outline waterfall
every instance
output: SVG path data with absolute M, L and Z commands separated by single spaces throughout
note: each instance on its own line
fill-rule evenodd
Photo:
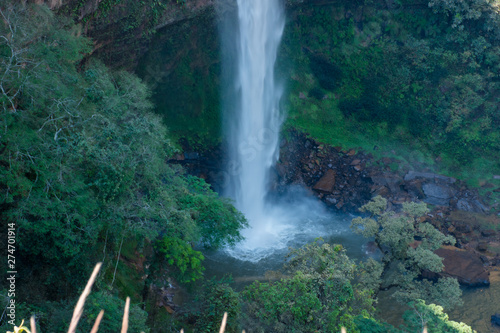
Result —
M 246 239 L 234 247 L 225 249 L 225 253 L 238 260 L 257 262 L 287 250 L 289 246 L 295 246 L 329 233 L 318 225 L 318 221 L 325 218 L 325 210 L 317 200 L 310 198 L 302 188 L 290 188 L 286 194 L 270 199 L 269 192 L 270 172 L 279 155 L 279 132 L 283 119 L 279 107 L 283 89 L 275 77 L 274 70 L 278 49 L 285 25 L 284 10 L 282 0 L 237 0 L 237 11 L 232 7 L 234 0 L 219 0 L 221 21 L 223 84 L 222 103 L 225 116 L 226 138 L 228 153 L 225 194 L 234 199 L 235 206 L 246 216 L 250 226 L 241 233 Z
M 274 75 L 274 65 L 284 26 L 284 17 L 281 6 L 278 0 L 238 0 L 238 10 L 239 38 L 237 52 L 237 71 L 236 82 L 240 97 L 239 102 L 235 110 L 235 121 L 229 133 L 230 143 L 230 159 L 238 165 L 239 169 L 232 182 L 230 191 L 235 200 L 237 208 L 241 210 L 251 222 L 260 221 L 264 215 L 264 202 L 267 191 L 269 169 L 276 161 L 278 150 L 278 139 L 281 120 L 279 112 L 279 101 L 282 94 L 276 86 Z
M 229 178 L 226 194 L 234 199 L 235 205 L 246 217 L 250 225 L 250 229 L 243 232 L 247 239 L 245 246 L 250 250 L 264 246 L 262 237 L 267 233 L 274 233 L 273 227 L 266 204 L 270 169 L 277 160 L 279 131 L 282 121 L 279 106 L 282 90 L 276 83 L 274 71 L 278 48 L 283 32 L 285 23 L 284 10 L 280 0 L 237 0 L 237 24 L 227 28 L 225 34 L 231 36 L 227 42 L 235 51 L 234 59 L 228 60 L 234 62 L 230 81 L 234 86 L 229 90 L 237 96 L 230 96 L 232 103 L 226 103 L 228 118 L 227 138 L 229 159 Z

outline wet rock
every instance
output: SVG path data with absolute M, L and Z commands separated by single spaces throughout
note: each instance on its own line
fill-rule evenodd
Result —
M 319 192 L 328 193 L 332 193 L 333 189 L 335 185 L 335 176 L 336 176 L 335 172 L 331 169 L 329 169 L 320 179 L 313 187 L 313 189 Z
M 500 313 L 497 313 L 491 316 L 491 322 L 493 325 L 500 326 Z
M 285 178 L 287 173 L 287 168 L 283 163 L 279 163 L 277 164 L 276 165 L 276 169 L 277 173 L 280 178 Z
M 334 204 L 333 205 L 337 203 L 337 199 L 332 195 L 329 195 L 325 197 L 325 201 L 330 204 Z
M 484 267 L 482 261 L 473 253 L 451 247 L 444 248 L 440 248 L 434 252 L 443 258 L 444 269 L 439 275 L 447 277 L 453 277 L 457 279 L 460 284 L 468 286 L 486 286 L 490 284 L 488 273 Z
M 443 184 L 427 183 L 422 185 L 422 189 L 426 197 L 423 201 L 429 204 L 444 206 L 449 206 L 450 200 L 454 195 L 454 190 L 449 186 Z

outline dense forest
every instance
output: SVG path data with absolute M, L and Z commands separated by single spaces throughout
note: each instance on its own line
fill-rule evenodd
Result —
M 77 300 L 96 262 L 104 263 L 86 305 L 77 331 L 90 331 L 101 308 L 106 311 L 99 332 L 119 331 L 126 297 L 132 297 L 129 332 L 217 332 L 224 312 L 228 313 L 226 332 L 339 332 L 342 326 L 349 332 L 422 332 L 475 332 L 473 325 L 451 320 L 446 312 L 462 304 L 462 279 L 447 273 L 438 249 L 454 247 L 472 254 L 491 271 L 500 265 L 500 16 L 496 0 L 429 0 L 286 1 L 287 22 L 278 55 L 276 73 L 287 83 L 281 105 L 287 115 L 282 131 L 283 142 L 290 143 L 300 137 L 320 148 L 298 169 L 310 176 L 321 164 L 316 157 L 329 151 L 349 159 L 350 167 L 378 169 L 402 178 L 409 170 L 454 182 L 444 204 L 427 200 L 430 196 L 425 179 L 409 190 L 407 177 L 393 189 L 390 184 L 364 192 L 361 200 L 340 206 L 337 199 L 330 209 L 352 214 L 351 229 L 379 249 L 380 259 L 353 260 L 344 246 L 320 239 L 290 251 L 281 268 L 243 287 L 234 287 L 232 276 L 214 277 L 205 274 L 205 254 L 242 241 L 240 231 L 249 225 L 244 215 L 235 208 L 232 201 L 216 192 L 218 178 L 203 171 L 207 160 L 221 170 L 224 152 L 220 96 L 223 88 L 218 14 L 235 9 L 234 1 L 171 0 L 33 1 L 1 0 L 0 5 L 0 209 L 3 271 L 16 271 L 15 293 L 9 292 L 9 280 L 2 279 L 0 330 L 14 330 L 7 306 L 15 300 L 15 326 L 35 315 L 38 332 L 66 332 Z M 391 290 L 393 300 L 406 310 L 396 324 L 377 310 L 380 291 Z M 416 194 L 398 202 L 400 190 Z M 323 202 L 330 197 L 323 190 L 314 192 Z M 292 165 L 282 157 L 277 168 Z M 178 298 L 167 293 L 174 285 Z M 316 183 L 324 174 L 311 176 Z

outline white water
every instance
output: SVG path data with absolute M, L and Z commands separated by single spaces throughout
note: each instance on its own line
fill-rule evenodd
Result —
M 284 17 L 278 0 L 238 0 L 239 43 L 238 48 L 238 67 L 236 80 L 241 95 L 239 104 L 236 111 L 236 121 L 230 130 L 230 157 L 239 167 L 239 171 L 233 181 L 231 190 L 237 206 L 251 221 L 259 221 L 265 217 L 264 204 L 267 187 L 269 169 L 276 161 L 278 150 L 277 146 L 281 119 L 279 109 L 279 101 L 281 97 L 281 91 L 276 87 L 274 75 L 274 65 L 284 26 Z
M 282 235 L 287 234 L 288 226 L 276 220 L 282 220 L 283 212 L 266 204 L 270 168 L 277 161 L 279 131 L 282 120 L 279 108 L 282 89 L 277 86 L 274 73 L 277 51 L 283 32 L 285 21 L 282 5 L 279 0 L 237 0 L 238 10 L 238 33 L 234 34 L 236 38 L 237 52 L 236 58 L 237 66 L 234 80 L 238 97 L 234 99 L 236 104 L 231 116 L 232 120 L 228 133 L 229 152 L 232 170 L 227 194 L 234 198 L 236 207 L 245 215 L 251 227 L 243 232 L 247 240 L 232 251 L 235 256 L 242 256 L 249 259 L 247 252 L 263 251 L 270 246 L 280 246 Z

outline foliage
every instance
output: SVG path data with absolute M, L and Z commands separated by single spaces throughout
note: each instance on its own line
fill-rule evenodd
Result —
M 499 12 L 493 2 L 478 0 L 465 1 L 443 0 L 429 1 L 430 8 L 422 7 L 420 3 L 410 0 L 396 4 L 390 9 L 377 2 L 364 3 L 361 16 L 360 7 L 345 2 L 322 6 L 303 6 L 294 13 L 294 17 L 286 28 L 280 55 L 280 74 L 285 75 L 291 71 L 290 94 L 286 104 L 290 110 L 287 125 L 297 128 L 326 143 L 347 148 L 362 147 L 371 152 L 374 146 L 385 147 L 372 153 L 378 156 L 394 150 L 395 158 L 413 151 L 433 158 L 440 157 L 439 171 L 465 178 L 473 184 L 479 178 L 490 178 L 499 171 L 493 161 L 498 160 L 500 119 L 496 99 L 499 87 L 496 73 L 500 63 L 497 53 L 499 45 L 498 32 Z M 320 87 L 326 90 L 321 100 L 317 98 Z M 473 167 L 480 167 L 481 172 L 468 172 Z M 405 168 L 415 167 L 407 158 Z M 303 94 L 309 90 L 309 96 Z
M 169 265 L 175 267 L 177 272 L 176 277 L 180 282 L 192 282 L 202 277 L 203 269 L 202 262 L 204 258 L 201 252 L 193 250 L 190 245 L 177 238 L 173 238 L 165 236 L 162 240 L 158 242 L 156 247 L 157 251 L 164 255 Z
M 472 328 L 465 324 L 449 320 L 448 315 L 443 312 L 443 307 L 433 304 L 427 304 L 421 300 L 411 302 L 409 307 L 413 309 L 408 311 L 404 314 L 405 324 L 403 327 L 403 331 L 408 332 L 422 332 L 424 327 L 426 326 L 429 333 L 472 333 L 476 332 Z
M 80 62 L 90 50 L 90 41 L 82 36 L 73 24 L 62 17 L 57 17 L 44 6 L 11 4 L 0 6 L 3 19 L 0 25 L 0 110 L 1 114 L 0 163 L 1 219 L 17 225 L 19 274 L 30 277 L 18 296 L 19 302 L 29 299 L 36 303 L 48 300 L 56 301 L 73 296 L 95 261 L 115 257 L 121 246 L 120 240 L 141 239 L 144 243 L 153 242 L 161 235 L 169 235 L 163 248 L 172 265 L 191 280 L 200 276 L 202 256 L 191 247 L 200 242 L 215 247 L 240 239 L 238 229 L 245 224 L 243 217 L 228 201 L 219 199 L 203 182 L 191 177 L 184 177 L 182 169 L 165 163 L 175 150 L 159 117 L 151 113 L 150 90 L 136 75 L 121 71 L 112 72 L 97 61 Z M 205 204 L 202 211 L 193 205 L 198 202 Z M 30 289 L 37 290 L 37 294 L 27 294 Z M 210 227 L 216 231 L 211 233 L 206 230 Z
M 232 245 L 243 239 L 237 230 L 248 225 L 243 214 L 235 209 L 231 204 L 230 200 L 225 198 L 219 198 L 217 193 L 213 192 L 208 185 L 202 179 L 191 176 L 185 177 L 190 193 L 179 199 L 181 209 L 190 211 L 200 230 L 201 236 L 201 241 L 205 248 L 219 248 L 225 245 Z
M 239 294 L 236 292 L 226 283 L 213 280 L 208 280 L 205 284 L 197 305 L 200 308 L 198 317 L 194 326 L 196 331 L 205 332 L 216 332 L 220 327 L 224 312 L 227 312 L 228 316 L 225 333 L 239 332 L 238 320 L 240 316 L 240 301 Z
M 405 303 L 420 299 L 442 305 L 447 309 L 460 303 L 461 292 L 457 280 L 450 278 L 440 278 L 436 283 L 420 276 L 425 271 L 437 273 L 443 270 L 442 259 L 433 252 L 444 244 L 455 243 L 454 237 L 445 236 L 430 224 L 421 221 L 420 217 L 427 213 L 428 209 L 424 203 L 404 203 L 400 214 L 387 210 L 387 202 L 385 198 L 377 196 L 361 208 L 361 211 L 370 213 L 370 217 L 358 217 L 352 220 L 351 226 L 354 231 L 366 237 L 374 237 L 377 245 L 384 254 L 383 259 L 385 270 L 394 269 L 395 273 L 386 275 L 388 285 L 398 287 L 394 295 L 398 301 Z
M 84 315 L 79 324 L 79 330 L 84 331 L 90 331 L 100 310 L 104 310 L 104 315 L 99 328 L 99 332 L 117 332 L 121 330 L 124 310 L 125 302 L 119 298 L 105 291 L 101 291 L 99 292 L 91 293 L 86 302 L 86 306 L 84 310 Z M 149 333 L 149 330 L 146 325 L 146 322 L 148 314 L 143 310 L 141 308 L 139 304 L 131 304 L 129 312 L 129 332 L 142 332 Z
M 285 266 L 285 270 L 290 277 L 275 282 L 263 283 L 256 282 L 245 289 L 242 294 L 245 301 L 243 312 L 246 316 L 243 321 L 246 327 L 255 327 L 255 331 L 266 332 L 323 332 L 338 331 L 342 325 L 352 332 L 358 332 L 355 322 L 355 316 L 369 318 L 372 310 L 372 291 L 354 282 L 358 273 L 355 264 L 347 256 L 344 249 L 339 245 L 333 246 L 317 241 L 300 249 L 291 252 L 289 261 Z
M 221 116 L 220 85 L 221 77 L 219 41 L 217 27 L 210 15 L 199 15 L 195 20 L 189 20 L 181 24 L 169 27 L 168 33 L 155 35 L 148 52 L 139 65 L 138 74 L 146 82 L 155 88 L 153 98 L 155 105 L 155 111 L 163 117 L 168 125 L 172 138 L 193 150 L 198 151 L 211 148 L 221 143 L 222 137 L 223 120 Z

